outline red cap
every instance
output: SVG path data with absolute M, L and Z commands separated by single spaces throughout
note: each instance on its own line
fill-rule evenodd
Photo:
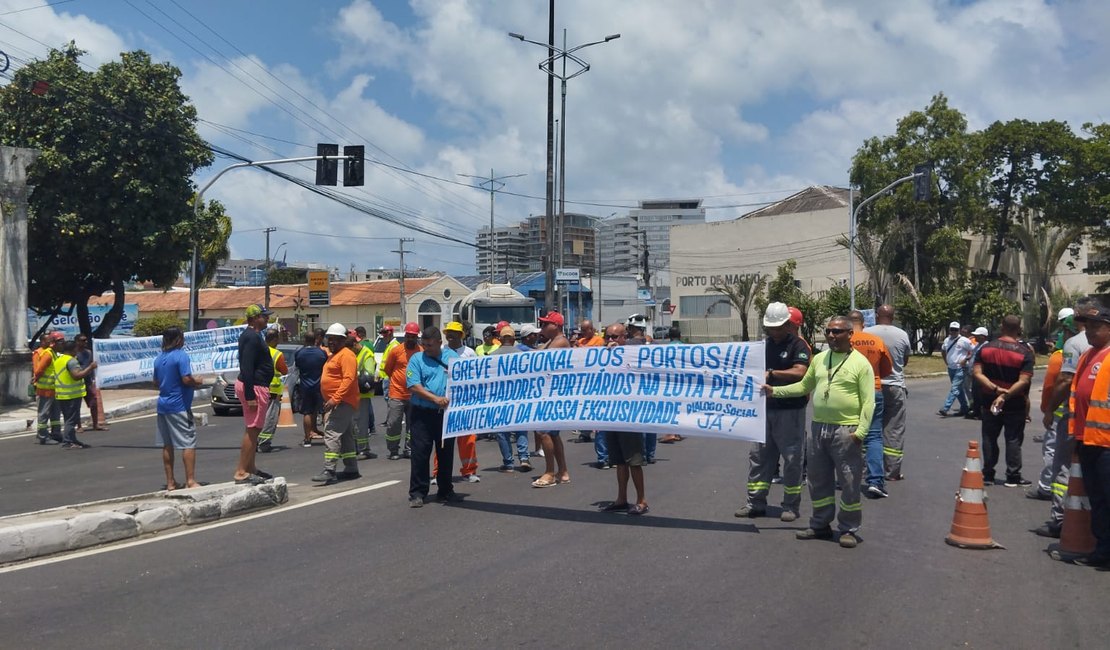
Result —
M 790 306 L 788 309 L 790 316 L 789 321 L 795 325 L 800 327 L 803 323 L 804 320 L 802 312 L 796 307 Z
M 385 333 L 385 332 L 392 333 L 394 332 L 394 328 L 390 325 L 386 325 L 381 328 L 380 332 Z
M 65 340 L 65 334 L 60 331 L 55 331 L 48 334 L 50 340 L 55 341 Z
M 564 326 L 564 318 L 558 311 L 550 311 L 545 316 L 538 318 L 539 322 L 553 324 L 561 328 Z
M 495 329 L 496 332 L 499 332 L 506 327 L 510 327 L 511 326 L 509 322 L 504 320 L 501 320 L 496 324 Z
M 350 337 L 358 339 L 358 336 L 356 331 L 350 328 L 347 332 L 348 337 Z
M 418 324 L 414 322 L 410 322 L 405 325 L 404 330 L 406 335 L 410 334 L 419 335 L 420 333 L 420 328 Z

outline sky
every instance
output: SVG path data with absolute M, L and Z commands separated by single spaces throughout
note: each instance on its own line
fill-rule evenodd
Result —
M 270 248 L 291 263 L 313 261 L 346 271 L 397 267 L 399 238 L 408 236 L 406 264 L 460 275 L 474 273 L 474 248 L 438 235 L 468 242 L 490 221 L 490 195 L 468 176 L 514 176 L 495 197 L 495 224 L 506 225 L 545 211 L 546 74 L 537 68 L 547 49 L 508 37 L 509 31 L 546 41 L 548 1 L 535 0 L 0 0 L 0 47 L 15 69 L 72 40 L 88 53 L 82 62 L 94 67 L 137 48 L 182 70 L 181 85 L 199 112 L 198 132 L 211 143 L 254 160 L 314 155 L 316 142 L 366 145 L 366 186 L 335 191 L 392 217 L 389 221 L 357 211 L 256 169 L 227 173 L 205 195 L 224 203 L 235 224 L 230 246 L 235 257 L 264 257 L 264 228 L 275 227 Z M 591 69 L 566 83 L 566 210 L 605 217 L 652 198 L 703 198 L 709 220 L 731 219 L 814 184 L 845 186 L 851 158 L 866 138 L 891 134 L 898 119 L 943 92 L 975 129 L 1014 118 L 1067 120 L 1073 127 L 1109 119 L 1110 14 L 1103 0 L 828 0 L 556 0 L 556 42 L 570 48 L 620 33 L 620 38 L 578 51 Z M 219 157 L 194 178 L 201 185 L 233 160 Z M 279 169 L 312 180 L 309 163 Z

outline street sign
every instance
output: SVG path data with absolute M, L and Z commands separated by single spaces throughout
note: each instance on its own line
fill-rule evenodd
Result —
M 647 288 L 641 288 L 637 290 L 637 299 L 641 301 L 647 301 L 652 300 L 651 290 Z
M 318 271 L 314 270 L 307 271 L 308 291 L 308 303 L 310 307 L 326 307 L 330 306 L 330 272 L 326 270 Z
M 580 281 L 580 268 L 557 268 L 555 271 L 555 279 L 556 283 L 563 284 L 576 283 Z

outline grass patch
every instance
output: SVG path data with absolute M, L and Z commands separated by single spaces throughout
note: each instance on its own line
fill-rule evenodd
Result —
M 911 355 L 907 363 L 905 370 L 907 376 L 918 376 L 936 373 L 946 373 L 947 367 L 945 360 L 939 353 L 931 355 Z M 1039 354 L 1035 356 L 1035 366 L 1040 367 L 1047 365 L 1048 360 L 1048 356 Z

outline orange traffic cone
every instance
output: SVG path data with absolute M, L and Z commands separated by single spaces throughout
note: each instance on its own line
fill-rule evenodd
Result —
M 978 443 L 970 440 L 959 491 L 956 495 L 956 504 L 950 533 L 944 540 L 950 545 L 968 549 L 983 549 L 1004 548 L 992 539 L 985 499 L 984 485 L 982 473 L 982 464 Z
M 281 398 L 281 409 L 279 413 L 278 427 L 292 427 L 296 426 L 293 415 L 289 395 L 289 391 L 283 391 Z
M 1053 559 L 1071 562 L 1095 551 L 1096 541 L 1091 529 L 1090 501 L 1087 495 L 1077 454 L 1073 452 L 1067 494 L 1065 500 L 1065 513 L 1059 543 L 1049 547 L 1049 554 Z

